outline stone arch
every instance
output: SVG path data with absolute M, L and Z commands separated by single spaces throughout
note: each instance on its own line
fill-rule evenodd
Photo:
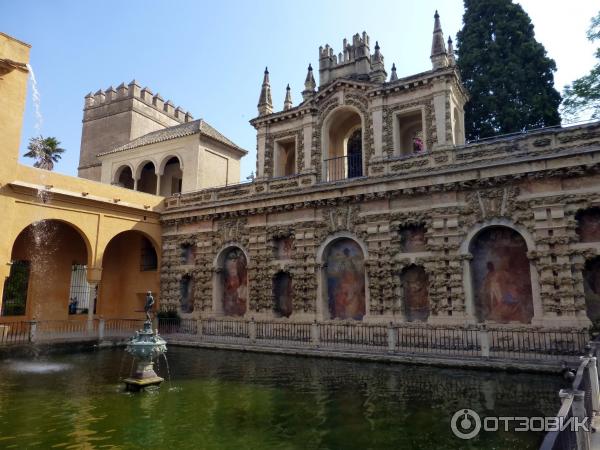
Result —
M 317 310 L 324 319 L 348 319 L 361 320 L 366 316 L 368 309 L 368 291 L 365 261 L 368 255 L 366 246 L 349 233 L 341 232 L 327 238 L 317 251 L 317 258 L 321 265 L 318 294 L 318 305 Z
M 11 267 L 9 276 L 6 280 L 2 304 L 2 315 L 16 315 L 49 320 L 65 319 L 71 313 L 89 314 L 93 305 L 91 294 L 87 281 L 88 270 L 92 255 L 87 238 L 78 227 L 64 220 L 46 219 L 30 224 L 23 228 L 13 241 L 11 251 Z M 77 269 L 77 292 L 74 291 L 73 271 Z
M 366 146 L 365 131 L 366 121 L 362 111 L 355 106 L 346 104 L 337 106 L 327 113 L 321 125 L 321 147 L 322 179 L 332 181 L 348 178 L 351 173 L 353 177 L 366 175 Z M 356 132 L 357 128 L 361 130 L 360 153 L 356 152 L 355 156 L 348 157 L 347 145 L 351 132 Z M 356 168 L 350 172 L 350 167 Z
M 246 252 L 239 246 L 235 244 L 228 244 L 217 253 L 214 263 L 213 292 L 213 311 L 218 314 L 236 317 L 243 317 L 247 312 L 249 300 L 248 295 L 249 291 L 248 284 L 248 257 Z
M 470 313 L 479 322 L 489 321 L 503 323 L 515 322 L 524 323 L 531 323 L 541 310 L 537 282 L 537 273 L 527 254 L 533 244 L 528 233 L 523 234 L 517 227 L 498 219 L 472 230 L 461 247 L 462 252 L 467 251 L 471 261 L 465 261 L 464 280 Z
M 102 274 L 98 296 L 98 313 L 107 318 L 115 317 L 142 317 L 142 311 L 147 291 L 152 291 L 156 300 L 158 309 L 160 286 L 160 248 L 153 237 L 143 231 L 131 229 L 119 232 L 109 239 L 101 256 Z
M 412 264 L 403 268 L 400 274 L 401 300 L 401 307 L 405 320 L 409 322 L 416 321 L 425 322 L 428 320 L 430 313 L 429 286 L 429 278 L 427 273 L 423 267 L 419 265 Z
M 173 159 L 174 158 L 178 160 L 181 170 L 185 169 L 184 168 L 184 163 L 182 157 L 176 152 L 172 152 L 174 153 L 169 153 L 169 154 L 162 158 L 160 163 L 158 166 L 158 173 L 161 175 L 165 174 L 164 173 L 165 167 L 169 161 Z
M 133 169 L 132 164 L 126 163 L 121 165 L 115 170 L 112 180 L 113 184 L 129 189 L 133 190 L 135 185 L 135 181 L 133 175 Z
M 275 315 L 279 317 L 290 317 L 293 312 L 293 277 L 288 271 L 278 271 L 272 278 L 273 308 Z

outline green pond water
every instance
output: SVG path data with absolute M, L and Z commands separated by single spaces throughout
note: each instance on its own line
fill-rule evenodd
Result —
M 538 433 L 482 432 L 474 439 L 466 441 L 455 438 L 450 429 L 450 418 L 459 408 L 471 408 L 483 416 L 529 416 L 554 415 L 559 405 L 557 391 L 564 385 L 558 376 L 475 371 L 307 358 L 172 347 L 167 351 L 172 383 L 165 382 L 159 390 L 134 394 L 124 392 L 118 381 L 131 367 L 131 361 L 120 348 L 72 354 L 54 354 L 32 358 L 17 357 L 0 359 L 0 448 L 165 449 L 460 449 L 464 448 L 507 449 L 537 448 L 544 436 Z M 163 362 L 158 369 L 165 375 L 166 369 Z

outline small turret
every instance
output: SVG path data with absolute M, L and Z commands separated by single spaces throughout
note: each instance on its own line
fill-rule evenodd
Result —
M 393 63 L 391 70 L 390 82 L 393 82 L 398 80 L 398 76 L 397 75 L 395 63 Z
M 284 102 L 284 106 L 283 108 L 284 110 L 288 110 L 292 108 L 294 106 L 293 105 L 291 97 L 291 90 L 289 84 L 288 84 L 286 88 L 286 94 Z
M 447 42 L 448 46 L 448 61 L 450 66 L 454 66 L 456 65 L 456 61 L 454 52 L 453 47 L 453 42 L 450 36 L 449 37 Z
M 432 62 L 432 67 L 434 70 L 448 66 L 448 57 L 443 34 L 439 17 L 437 9 L 434 16 L 434 28 L 433 33 L 431 53 L 430 58 Z
M 384 58 L 380 51 L 380 48 L 377 40 L 374 48 L 375 52 L 371 57 L 371 65 L 370 80 L 374 82 L 384 83 L 387 77 L 387 74 L 384 67 Z
M 266 66 L 264 73 L 264 77 L 260 95 L 258 104 L 258 108 L 259 116 L 267 115 L 273 113 L 273 107 L 272 102 L 270 85 L 268 68 Z
M 313 97 L 316 89 L 316 82 L 313 73 L 313 69 L 311 64 L 309 63 L 307 74 L 304 85 L 306 89 L 302 92 L 303 100 L 308 100 Z

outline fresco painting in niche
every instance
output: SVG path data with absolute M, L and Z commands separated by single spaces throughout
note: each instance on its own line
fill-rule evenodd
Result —
M 473 256 L 471 263 L 471 269 L 476 315 L 480 321 L 488 320 L 503 323 L 513 322 L 530 323 L 533 316 L 533 309 L 532 292 L 529 261 L 527 257 L 527 247 L 525 241 L 520 234 L 510 228 L 498 226 L 485 229 L 474 239 L 470 247 L 470 251 Z
M 427 274 L 423 268 L 412 265 L 404 270 L 401 275 L 401 279 L 403 292 L 403 308 L 405 317 L 407 321 L 427 321 L 429 316 L 428 279 Z
M 292 259 L 293 238 L 290 236 L 282 238 L 275 240 L 275 259 L 286 260 Z
M 361 320 L 365 314 L 366 309 L 365 298 L 365 281 L 363 252 L 358 244 L 350 239 L 340 239 L 330 244 L 327 252 L 326 263 L 327 294 L 330 317 L 332 318 Z
M 193 289 L 193 281 L 190 275 L 186 275 L 182 277 L 180 284 L 180 293 L 181 297 L 180 301 L 181 305 L 181 313 L 189 313 L 193 312 L 194 308 Z
M 587 313 L 588 317 L 592 322 L 596 322 L 600 320 L 600 258 L 594 258 L 594 259 L 586 263 L 583 275 L 585 300 Z
M 400 229 L 400 233 L 401 247 L 403 252 L 422 252 L 426 251 L 425 227 L 421 226 L 411 226 Z
M 581 242 L 596 242 L 600 241 L 600 208 L 591 208 L 576 215 L 578 225 L 576 230 Z
M 292 305 L 293 293 L 292 278 L 288 273 L 280 272 L 273 278 L 273 285 L 274 307 L 276 314 L 282 317 L 290 317 L 293 309 Z
M 223 311 L 226 316 L 243 316 L 246 311 L 248 289 L 247 288 L 247 263 L 246 258 L 242 250 L 238 248 L 233 248 L 228 250 L 225 256 L 223 266 Z

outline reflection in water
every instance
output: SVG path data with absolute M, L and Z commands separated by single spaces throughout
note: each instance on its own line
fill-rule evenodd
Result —
M 459 408 L 469 407 L 483 415 L 524 416 L 553 415 L 558 407 L 557 391 L 561 386 L 558 377 L 526 374 L 522 375 L 291 357 L 171 347 L 169 359 L 175 389 L 165 389 L 133 395 L 118 390 L 114 380 L 122 359 L 122 350 L 104 350 L 87 354 L 54 355 L 40 365 L 67 368 L 59 371 L 28 372 L 27 376 L 13 368 L 21 362 L 8 361 L 0 367 L 0 447 L 57 446 L 80 448 L 99 448 L 106 446 L 120 448 L 238 448 L 261 449 L 286 448 L 310 449 L 421 448 L 465 448 L 465 442 L 453 437 L 449 425 L 450 417 Z M 537 448 L 541 434 L 503 433 L 484 433 L 469 443 L 470 448 Z

